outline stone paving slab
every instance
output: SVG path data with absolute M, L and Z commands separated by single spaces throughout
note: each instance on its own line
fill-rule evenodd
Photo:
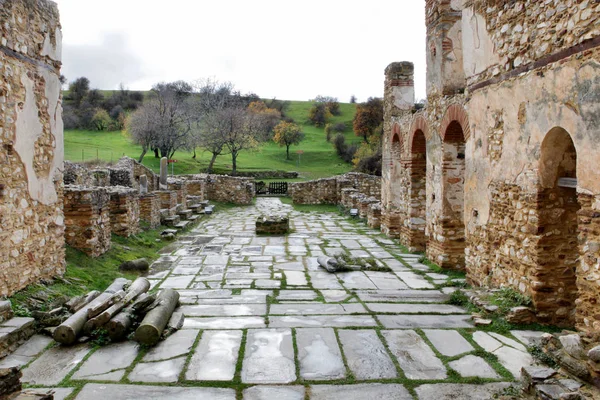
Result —
M 470 315 L 378 315 L 377 317 L 385 328 L 395 328 L 399 329 L 414 328 L 468 328 L 472 327 L 471 319 Z
M 207 331 L 203 332 L 200 342 L 193 355 L 185 375 L 186 380 L 197 381 L 205 380 L 220 381 L 228 381 L 234 379 L 235 370 L 242 338 L 242 331 Z
M 301 327 L 371 327 L 377 326 L 376 321 L 370 316 L 363 316 L 343 315 L 339 316 L 335 315 L 326 315 L 324 316 L 273 316 L 269 317 L 269 327 L 288 327 L 292 328 Z
M 155 386 L 131 385 L 88 384 L 86 384 L 75 399 L 78 400 L 97 400 L 101 399 L 122 400 L 142 399 L 147 400 L 195 400 L 200 399 L 223 400 L 236 400 L 236 394 L 235 389 L 202 387 L 203 388 L 191 387 L 177 387 Z
M 183 329 L 234 329 L 257 328 L 267 327 L 266 326 L 264 318 L 260 317 L 212 317 L 198 318 L 186 317 L 184 323 Z
M 457 306 L 442 304 L 403 304 L 381 303 L 366 303 L 367 308 L 376 313 L 414 314 L 466 314 L 465 309 Z
M 176 332 L 163 341 L 159 342 L 156 346 L 151 348 L 142 360 L 146 362 L 165 360 L 171 358 L 185 355 L 189 353 L 199 332 L 199 330 L 181 330 Z
M 305 390 L 304 386 L 272 386 L 262 385 L 248 388 L 243 391 L 243 400 L 305 400 Z
M 364 400 L 368 399 L 385 400 L 412 400 L 413 398 L 403 385 L 397 384 L 385 384 L 374 383 L 370 384 L 340 385 L 313 385 L 310 387 L 311 395 L 310 400 Z
M 125 374 L 125 369 L 130 366 L 135 359 L 139 349 L 139 345 L 135 342 L 122 342 L 107 345 L 96 350 L 82 365 L 72 377 L 75 380 L 119 381 Z
M 186 317 L 207 316 L 251 316 L 266 315 L 266 304 L 252 304 L 218 305 L 208 305 L 204 304 L 202 305 L 188 305 L 180 307 L 178 311 L 183 312 Z
M 480 400 L 490 400 L 497 394 L 501 392 L 511 384 L 507 383 L 492 383 L 480 385 L 464 384 L 442 384 L 428 384 L 419 386 L 415 389 L 418 400 L 455 400 L 459 399 Z
M 424 332 L 428 339 L 441 354 L 445 356 L 452 357 L 468 352 L 475 351 L 473 347 L 461 334 L 456 331 L 450 330 L 433 330 L 425 329 Z
M 449 362 L 448 365 L 463 377 L 473 377 L 497 379 L 500 378 L 493 368 L 483 359 L 480 357 L 472 355 L 468 355 L 457 360 Z
M 359 380 L 384 379 L 392 379 L 398 376 L 394 365 L 377 334 L 375 330 L 338 330 L 339 337 L 349 368 L 352 372 L 355 378 Z
M 300 374 L 303 379 L 308 380 L 328 380 L 343 379 L 346 375 L 345 368 L 334 331 L 330 328 L 302 328 L 296 330 L 296 339 L 298 350 L 298 358 L 300 366 Z
M 156 362 L 142 363 L 138 363 L 133 370 L 128 376 L 128 379 L 133 382 L 165 383 L 172 383 L 177 381 L 186 361 L 185 357 L 180 357 L 178 358 Z
M 32 385 L 56 385 L 62 381 L 67 375 L 72 370 L 80 363 L 90 350 L 88 345 L 83 344 L 67 347 L 56 346 L 45 352 L 31 364 L 23 370 L 23 376 L 21 381 Z
M 448 295 L 436 290 L 375 290 L 371 291 L 355 291 L 360 299 L 365 302 L 381 302 L 404 303 L 443 303 L 449 299 L 449 295 Z
M 360 304 L 334 304 L 312 303 L 288 303 L 284 304 L 275 304 L 271 305 L 269 315 L 339 315 L 357 313 L 361 313 L 366 314 L 367 312 L 365 308 Z
M 391 351 L 396 358 L 407 379 L 419 380 L 446 379 L 447 375 L 446 369 L 443 364 L 420 336 L 415 332 L 411 330 L 393 331 L 382 331 L 382 333 Z
M 72 388 L 27 388 L 27 392 L 33 393 L 46 394 L 52 390 L 54 399 L 55 400 L 65 400 L 75 390 Z
M 252 329 L 248 331 L 245 352 L 242 369 L 242 382 L 247 383 L 289 383 L 296 380 L 296 373 L 294 359 L 294 351 L 292 343 L 292 335 L 290 329 L 279 329 L 257 330 Z

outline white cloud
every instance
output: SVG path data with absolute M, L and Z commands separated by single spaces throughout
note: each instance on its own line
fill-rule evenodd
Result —
M 69 78 L 87 76 L 95 88 L 112 89 L 122 82 L 133 89 L 147 89 L 155 82 L 181 79 L 188 80 L 209 77 L 232 81 L 241 91 L 252 91 L 264 97 L 305 100 L 320 94 L 334 96 L 345 102 L 354 93 L 361 101 L 371 96 L 383 96 L 384 68 L 392 61 L 411 61 L 415 63 L 417 98 L 425 97 L 425 46 L 424 1 L 374 0 L 305 0 L 292 2 L 279 0 L 221 0 L 217 1 L 195 0 L 171 0 L 167 2 L 151 0 L 57 0 L 61 14 L 65 48 L 63 73 Z

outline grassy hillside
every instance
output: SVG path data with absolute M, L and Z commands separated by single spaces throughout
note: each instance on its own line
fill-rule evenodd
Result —
M 238 169 L 242 171 L 269 170 L 299 171 L 302 180 L 314 179 L 348 172 L 353 166 L 342 161 L 337 155 L 331 144 L 327 142 L 323 128 L 317 128 L 307 123 L 308 111 L 313 103 L 307 102 L 293 101 L 288 113 L 298 124 L 302 125 L 306 138 L 301 144 L 290 148 L 292 160 L 286 160 L 285 149 L 272 142 L 266 143 L 256 150 L 242 152 L 238 158 Z M 109 162 L 116 161 L 124 155 L 137 159 L 141 153 L 141 147 L 131 143 L 126 134 L 122 132 L 65 131 L 65 159 L 73 162 L 88 161 L 98 159 Z M 199 151 L 196 159 L 192 159 L 192 153 L 178 151 L 174 157 L 177 161 L 174 168 L 176 174 L 204 172 L 210 159 L 210 154 Z M 345 122 L 348 128 L 345 134 L 349 141 L 360 141 L 352 132 L 351 124 L 355 111 L 355 104 L 340 104 L 342 115 L 334 117 L 332 123 Z M 218 157 L 214 168 L 221 173 L 231 170 L 231 159 L 229 155 Z M 158 172 L 159 168 L 159 159 L 154 158 L 154 154 L 147 154 L 142 162 Z M 299 164 L 296 150 L 303 150 Z

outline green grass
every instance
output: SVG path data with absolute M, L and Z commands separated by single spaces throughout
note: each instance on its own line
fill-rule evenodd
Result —
M 15 309 L 24 311 L 29 298 L 39 292 L 44 291 L 48 293 L 51 301 L 60 296 L 77 296 L 92 290 L 104 291 L 116 277 L 123 277 L 134 280 L 138 275 L 134 273 L 123 273 L 119 271 L 119 266 L 122 262 L 139 258 L 146 258 L 151 262 L 159 257 L 158 250 L 169 243 L 162 241 L 156 241 L 160 236 L 161 229 L 156 229 L 143 232 L 129 238 L 124 238 L 116 235 L 112 235 L 112 246 L 110 250 L 98 258 L 93 258 L 69 246 L 66 246 L 66 258 L 67 262 L 65 275 L 61 278 L 57 279 L 50 285 L 30 285 L 25 289 L 13 295 L 10 299 Z
M 316 128 L 307 122 L 308 111 L 313 103 L 292 100 L 288 115 L 301 125 L 306 137 L 301 144 L 290 148 L 291 160 L 286 160 L 285 148 L 271 141 L 264 144 L 256 150 L 242 152 L 238 158 L 238 170 L 244 171 L 280 170 L 287 171 L 299 171 L 301 180 L 310 180 L 345 173 L 352 169 L 352 165 L 344 162 L 338 157 L 332 145 L 326 141 L 326 136 L 323 128 Z M 124 155 L 138 159 L 141 153 L 141 147 L 133 144 L 125 133 L 119 131 L 115 132 L 81 131 L 67 130 L 65 134 L 65 159 L 74 162 L 101 160 L 107 162 L 115 162 Z M 177 151 L 174 157 L 177 161 L 174 165 L 174 174 L 184 174 L 204 172 L 210 159 L 210 154 L 199 150 L 196 159 L 192 159 L 192 153 L 184 151 Z M 357 142 L 361 140 L 352 133 L 352 122 L 355 112 L 355 104 L 339 104 L 342 114 L 333 118 L 331 123 L 344 122 L 348 127 L 344 134 L 348 141 Z M 217 158 L 214 171 L 227 174 L 231 169 L 231 156 L 225 155 Z M 160 163 L 153 153 L 145 156 L 143 164 L 158 172 Z M 298 149 L 303 151 L 298 165 Z

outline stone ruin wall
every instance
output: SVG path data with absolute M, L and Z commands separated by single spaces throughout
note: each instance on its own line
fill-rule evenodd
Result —
M 106 188 L 85 187 L 73 185 L 65 185 L 64 198 L 64 211 L 68 218 L 65 218 L 65 239 L 67 244 L 83 252 L 91 257 L 97 257 L 103 254 L 111 248 L 111 241 L 110 197 Z
M 110 198 L 110 212 L 111 232 L 116 235 L 126 237 L 137 234 L 140 230 L 139 226 L 140 216 L 139 193 L 138 190 L 124 187 L 109 187 L 108 191 Z
M 600 124 L 600 32 L 596 26 L 600 15 L 600 5 L 586 1 L 571 1 L 567 3 L 522 1 L 472 1 L 458 14 L 459 1 L 428 1 L 428 104 L 424 110 L 400 108 L 389 86 L 393 79 L 386 73 L 386 106 L 382 200 L 382 230 L 398 237 L 408 246 L 421 233 L 409 224 L 421 201 L 414 203 L 414 141 L 420 130 L 426 138 L 426 220 L 425 241 L 428 258 L 446 267 L 466 267 L 469 280 L 479 285 L 510 286 L 533 297 L 540 322 L 576 326 L 591 335 L 600 335 L 600 315 L 597 302 L 600 285 L 600 244 L 598 230 L 600 199 L 597 156 L 600 145 L 596 129 Z M 556 188 L 557 170 L 556 160 L 566 160 L 552 141 L 556 137 L 569 137 L 575 146 L 577 189 Z M 460 130 L 465 145 L 454 144 L 449 138 Z M 457 164 L 457 154 L 462 152 L 465 160 Z M 399 135 L 400 147 L 392 138 Z
M 1 162 L 0 170 L 0 295 L 7 296 L 31 283 L 63 273 L 65 268 L 64 254 L 63 183 L 61 170 L 63 161 L 63 135 L 60 74 L 61 60 L 61 31 L 58 9 L 55 3 L 43 0 L 3 0 L 0 9 L 0 111 L 0 158 Z
M 226 175 L 202 174 L 195 174 L 191 175 L 181 175 L 177 177 L 188 181 L 188 193 L 195 196 L 203 196 L 203 199 L 222 202 L 244 205 L 252 204 L 255 194 L 255 178 L 235 177 Z
M 289 195 L 295 204 L 340 204 L 342 199 L 342 190 L 346 188 L 354 188 L 367 197 L 374 197 L 378 199 L 381 197 L 381 177 L 365 174 L 353 172 L 330 178 L 326 178 L 303 182 L 295 182 L 288 185 Z

